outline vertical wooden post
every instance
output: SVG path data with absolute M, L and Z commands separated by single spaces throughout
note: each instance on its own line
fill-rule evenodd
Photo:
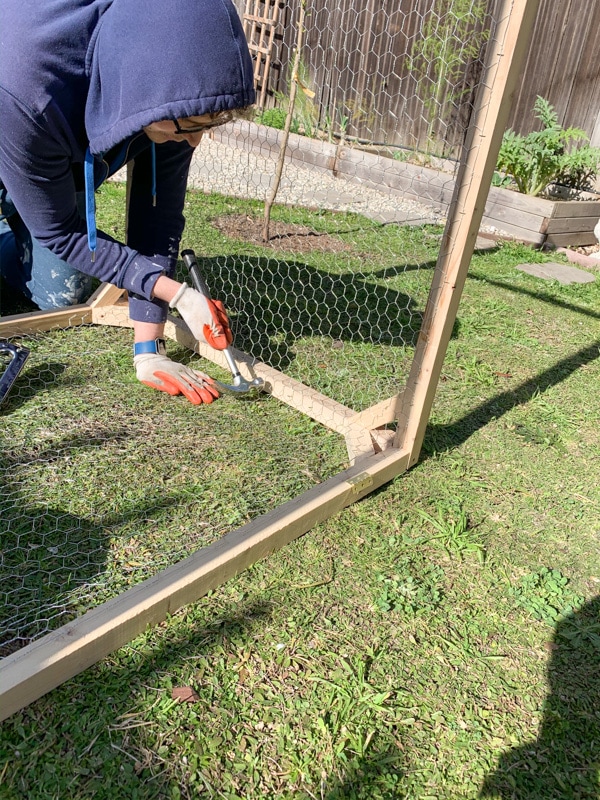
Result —
M 520 76 L 540 0 L 498 0 L 496 22 L 488 44 L 484 72 L 464 147 L 453 198 L 412 366 L 403 399 L 394 445 L 410 451 L 410 466 L 418 460 L 447 348 L 455 321 L 462 292 L 471 260 L 503 134 L 506 127 L 514 93 Z

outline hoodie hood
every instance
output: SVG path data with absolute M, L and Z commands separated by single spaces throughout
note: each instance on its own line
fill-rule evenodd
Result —
M 114 0 L 101 16 L 88 49 L 86 64 L 89 76 L 89 87 L 85 112 L 85 126 L 92 155 L 100 155 L 138 132 L 151 123 L 166 119 L 182 118 L 243 107 L 254 103 L 253 66 L 239 17 L 230 0 L 177 0 L 176 4 L 163 0 Z

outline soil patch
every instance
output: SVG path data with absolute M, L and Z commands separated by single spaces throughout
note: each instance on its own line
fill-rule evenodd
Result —
M 226 236 L 273 249 L 292 251 L 296 253 L 316 251 L 337 253 L 342 252 L 354 252 L 352 245 L 342 240 L 339 236 L 317 231 L 302 225 L 272 220 L 269 227 L 270 237 L 268 243 L 262 242 L 262 232 L 263 220 L 245 215 L 223 215 L 212 221 L 213 226 Z

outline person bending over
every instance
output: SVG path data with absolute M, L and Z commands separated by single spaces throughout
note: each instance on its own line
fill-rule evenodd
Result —
M 220 350 L 231 344 L 232 335 L 223 305 L 173 279 L 184 223 L 183 208 L 191 157 L 205 130 L 230 120 L 235 109 L 245 108 L 255 101 L 252 63 L 238 15 L 230 0 L 78 0 L 2 0 L 0 7 L 0 120 L 0 273 L 4 281 L 44 310 L 82 302 L 90 295 L 92 277 L 127 290 L 134 331 L 134 364 L 139 381 L 172 395 L 183 394 L 193 403 L 210 403 L 218 394 L 209 377 L 167 358 L 163 336 L 168 307 L 177 309 L 195 337 Z M 131 161 L 126 245 L 96 228 L 94 193 L 104 180 Z

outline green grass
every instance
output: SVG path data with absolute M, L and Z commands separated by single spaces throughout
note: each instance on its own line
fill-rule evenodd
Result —
M 365 798 L 477 798 L 534 800 L 598 798 L 600 754 L 599 452 L 600 284 L 566 286 L 539 280 L 515 270 L 518 263 L 548 258 L 523 246 L 506 245 L 474 257 L 419 464 L 396 480 L 334 517 L 2 723 L 0 735 L 0 799 L 157 798 Z M 7 575 L 22 597 L 68 598 L 68 614 L 102 600 L 112 593 L 324 479 L 344 466 L 345 452 L 339 438 L 267 397 L 253 404 L 224 399 L 203 410 L 144 389 L 130 375 L 128 331 L 86 328 L 52 333 L 34 341 L 28 383 L 12 397 L 1 428 L 3 467 L 13 489 L 1 512 L 22 547 L 5 549 Z M 361 365 L 375 386 L 360 382 L 351 399 L 366 403 L 384 396 L 392 366 L 399 381 L 413 353 L 407 330 L 422 310 L 438 240 L 436 230 L 381 228 L 359 218 L 277 210 L 340 237 L 346 229 L 357 255 L 273 254 L 225 240 L 205 223 L 209 215 L 250 205 L 212 197 L 190 198 L 187 246 L 202 241 L 216 287 L 234 293 L 223 255 L 241 258 L 234 276 L 272 275 L 275 259 L 290 265 L 291 288 L 319 273 L 313 290 L 356 269 L 373 283 L 411 298 L 411 316 L 392 346 L 375 347 L 360 325 L 344 341 L 348 370 Z M 344 386 L 317 366 L 336 317 L 331 314 L 316 341 L 291 326 L 277 342 L 267 325 L 260 348 L 294 375 L 313 370 L 314 382 L 344 399 Z M 172 689 L 191 685 L 198 700 L 184 704 L 172 699 Z M 401 262 L 420 264 L 420 270 L 399 269 L 390 253 L 403 246 Z M 47 578 L 40 588 L 27 583 L 36 568 Z M 268 308 L 255 286 L 254 309 Z

